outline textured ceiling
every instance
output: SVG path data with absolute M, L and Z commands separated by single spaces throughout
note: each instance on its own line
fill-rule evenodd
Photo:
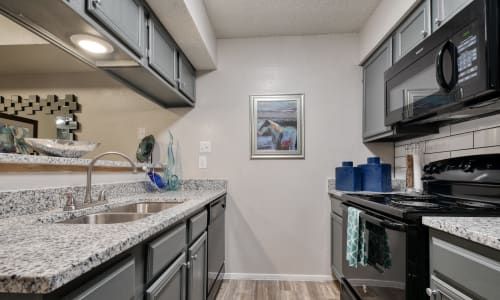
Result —
M 358 32 L 380 2 L 380 0 L 204 0 L 210 19 L 215 31 L 217 38 L 238 38 L 283 35 L 298 35 Z

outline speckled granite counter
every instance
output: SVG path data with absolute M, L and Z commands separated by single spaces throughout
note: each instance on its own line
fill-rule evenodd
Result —
M 345 193 L 353 193 L 370 194 L 370 193 L 381 194 L 377 192 L 362 191 L 358 192 L 349 192 L 337 190 L 335 188 L 335 179 L 328 179 L 328 194 L 340 199 Z M 393 179 L 392 182 L 393 193 L 403 193 L 401 192 L 405 190 L 405 181 L 403 180 L 397 179 Z
M 49 293 L 126 250 L 138 244 L 194 212 L 220 196 L 226 193 L 225 183 L 211 189 L 186 189 L 181 191 L 158 193 L 147 193 L 113 199 L 107 205 L 84 209 L 74 212 L 64 212 L 59 208 L 49 211 L 28 215 L 11 217 L 0 220 L 0 293 Z M 60 224 L 54 223 L 66 219 L 83 215 L 130 203 L 144 202 L 145 201 L 183 202 L 176 206 L 136 221 L 126 223 L 99 225 L 69 224 Z
M 500 251 L 500 217 L 422 217 L 423 224 L 424 224 L 432 228 L 443 231 L 468 240 L 491 247 Z

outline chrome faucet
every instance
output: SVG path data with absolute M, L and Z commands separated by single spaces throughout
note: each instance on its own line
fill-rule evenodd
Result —
M 132 172 L 135 173 L 137 172 L 137 167 L 135 163 L 133 162 L 131 158 L 124 154 L 119 152 L 107 152 L 100 154 L 93 159 L 91 161 L 88 166 L 87 171 L 86 189 L 85 192 L 84 205 L 87 205 L 92 203 L 93 202 L 91 194 L 92 192 L 91 183 L 92 171 L 95 164 L 99 159 L 105 156 L 111 155 L 115 155 L 120 156 L 124 158 L 131 164 L 132 168 Z M 105 192 L 106 191 L 101 191 L 100 195 L 99 196 L 99 201 L 103 201 L 106 199 Z

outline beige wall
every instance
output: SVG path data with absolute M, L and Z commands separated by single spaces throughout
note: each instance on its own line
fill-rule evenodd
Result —
M 218 70 L 199 77 L 197 81 L 198 102 L 196 107 L 171 127 L 175 136 L 179 138 L 182 156 L 180 160 L 184 176 L 188 178 L 227 178 L 229 182 L 229 196 L 227 224 L 227 271 L 231 273 L 247 273 L 244 277 L 263 278 L 247 274 L 300 274 L 329 276 L 329 204 L 327 192 L 327 177 L 333 177 L 334 168 L 343 160 L 353 160 L 357 163 L 363 162 L 372 152 L 362 143 L 361 130 L 361 69 L 357 65 L 359 58 L 358 35 L 323 35 L 319 36 L 218 40 Z M 305 93 L 305 160 L 250 160 L 249 129 L 249 94 Z M 212 141 L 212 153 L 208 154 L 208 169 L 198 169 L 199 141 Z M 373 146 L 379 154 L 385 154 L 385 160 L 392 162 L 392 144 Z M 166 140 L 166 132 L 160 139 Z
M 360 31 L 360 61 L 365 60 L 370 53 L 383 41 L 401 19 L 403 19 L 406 14 L 422 0 L 382 0 L 378 7 L 376 9 Z

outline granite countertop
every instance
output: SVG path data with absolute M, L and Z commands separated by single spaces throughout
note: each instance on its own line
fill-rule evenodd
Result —
M 360 191 L 352 192 L 354 191 L 343 191 L 335 189 L 335 180 L 333 179 L 328 179 L 328 194 L 340 199 L 343 195 L 347 193 L 354 194 L 406 194 L 404 186 L 404 181 L 399 179 L 393 179 L 392 181 L 392 185 L 393 191 L 391 192 L 386 192 L 380 193 L 381 192 Z
M 435 229 L 440 230 L 465 239 L 500 250 L 500 217 L 439 217 L 423 217 L 422 220 L 423 224 Z
M 0 293 L 32 293 L 45 294 L 51 292 L 108 260 L 145 240 L 194 212 L 227 192 L 225 187 L 211 190 L 189 190 L 151 194 L 145 193 L 127 197 L 122 197 L 110 200 L 108 204 L 72 212 L 63 212 L 60 208 L 45 212 L 22 216 L 15 216 L 0 220 L 0 289 Z M 140 220 L 126 223 L 98 225 L 76 224 L 57 224 L 56 222 L 126 204 L 145 201 L 183 202 L 178 205 Z

